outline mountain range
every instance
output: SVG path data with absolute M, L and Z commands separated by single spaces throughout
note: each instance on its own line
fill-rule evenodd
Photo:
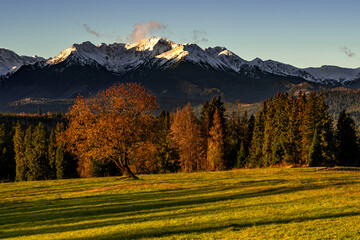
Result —
M 351 69 L 334 66 L 324 66 L 317 68 L 299 68 L 271 60 L 264 61 L 258 58 L 251 61 L 246 61 L 229 50 L 223 47 L 216 47 L 203 49 L 195 44 L 178 44 L 164 38 L 152 37 L 133 44 L 125 44 L 121 43 L 107 44 L 103 43 L 97 46 L 89 42 L 74 45 L 52 58 L 20 56 L 10 50 L 0 48 L 0 106 L 26 98 L 69 99 L 73 98 L 80 94 L 86 94 L 107 88 L 115 82 L 139 82 L 154 92 L 162 102 L 166 103 L 170 99 L 190 99 L 203 100 L 219 94 L 229 101 L 239 100 L 243 102 L 249 102 L 260 101 L 273 95 L 278 91 L 289 91 L 327 89 L 341 86 L 356 89 L 360 87 L 360 68 Z

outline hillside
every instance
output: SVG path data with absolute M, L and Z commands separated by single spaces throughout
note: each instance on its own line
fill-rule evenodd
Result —
M 329 171 L 313 168 L 268 168 L 264 169 L 247 169 L 224 172 L 192 173 L 156 175 L 142 175 L 138 181 L 125 180 L 119 177 L 96 178 L 30 182 L 0 183 L 0 238 L 5 239 L 15 238 L 28 239 L 195 239 L 348 239 L 357 239 L 359 235 L 360 214 L 359 207 L 360 175 L 354 171 Z

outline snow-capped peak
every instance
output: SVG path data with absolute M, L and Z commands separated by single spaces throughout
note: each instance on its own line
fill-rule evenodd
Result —
M 30 64 L 34 64 L 41 61 L 43 61 L 46 59 L 36 56 L 20 56 L 18 55 L 14 52 L 10 50 L 2 48 L 0 48 L 0 76 L 3 76 L 14 72 L 18 70 L 21 66 Z
M 235 54 L 224 47 L 222 47 L 216 46 L 218 47 L 204 49 L 213 56 L 220 60 L 227 68 L 231 68 L 233 70 L 237 72 L 240 70 L 241 66 L 248 63 L 247 61 L 241 58 Z
M 331 66 L 323 66 L 320 68 L 309 68 L 303 69 L 279 62 L 271 60 L 262 61 L 259 57 L 251 61 L 246 61 L 224 47 L 216 47 L 203 49 L 197 45 L 189 43 L 185 44 L 177 44 L 165 38 L 151 37 L 136 43 L 127 44 L 119 43 L 108 44 L 102 43 L 96 46 L 90 42 L 84 42 L 80 44 L 74 44 L 69 48 L 62 51 L 57 56 L 46 61 L 46 64 L 53 65 L 66 61 L 66 64 L 99 65 L 110 71 L 122 74 L 136 69 L 142 66 L 149 68 L 158 68 L 165 69 L 182 62 L 190 62 L 206 69 L 211 68 L 222 71 L 228 71 L 240 73 L 242 68 L 246 69 L 251 71 L 255 67 L 263 72 L 282 76 L 299 77 L 309 81 L 320 82 L 326 82 L 330 80 L 342 83 L 350 80 L 360 79 L 360 68 L 356 69 L 350 69 Z M 4 49 L 0 49 L 0 76 L 14 72 L 21 66 L 25 64 L 32 64 L 39 61 L 45 60 L 36 56 L 32 57 L 19 56 L 10 50 Z
M 179 45 L 175 43 L 164 38 L 152 37 L 151 38 L 145 39 L 137 43 L 129 44 L 125 45 L 125 48 L 129 50 L 135 48 L 136 51 L 152 51 L 154 56 L 170 50 L 178 47 Z

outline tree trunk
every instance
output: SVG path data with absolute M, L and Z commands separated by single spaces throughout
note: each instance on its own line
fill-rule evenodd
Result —
M 124 167 L 123 165 L 124 170 L 124 174 L 128 176 L 130 178 L 135 180 L 139 179 L 131 170 L 126 164 Z
M 113 161 L 122 171 L 125 175 L 132 179 L 136 179 L 135 180 L 139 179 L 131 170 L 127 164 L 122 164 L 120 160 L 120 163 L 116 161 Z

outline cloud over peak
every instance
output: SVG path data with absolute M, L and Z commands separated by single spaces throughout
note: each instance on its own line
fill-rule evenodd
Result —
M 150 21 L 150 22 L 142 24 L 135 24 L 134 27 L 132 34 L 126 39 L 132 42 L 137 42 L 142 40 L 148 37 L 153 34 L 162 30 L 166 29 L 166 26 L 161 23 L 157 21 Z

